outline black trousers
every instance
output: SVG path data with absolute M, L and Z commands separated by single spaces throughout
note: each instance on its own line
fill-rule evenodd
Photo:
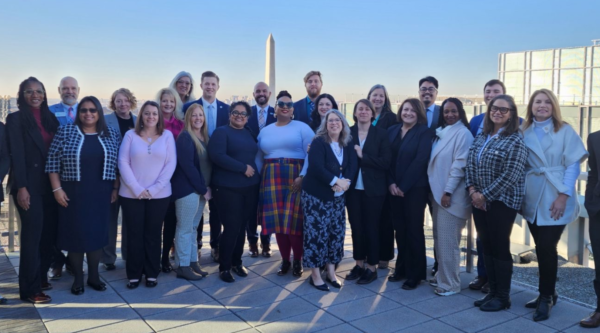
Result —
M 19 287 L 20 298 L 27 298 L 37 293 L 41 292 L 41 284 L 48 281 L 47 273 L 51 265 L 56 249 L 58 214 L 57 203 L 52 195 L 36 195 L 30 197 L 30 208 L 26 211 L 21 208 L 17 203 L 17 195 L 12 195 L 21 220 L 20 239 Z
M 377 265 L 379 262 L 379 253 L 380 249 L 379 238 L 379 224 L 386 196 L 368 197 L 363 190 L 350 189 L 346 195 L 346 205 L 348 213 L 348 218 L 351 226 L 353 246 L 353 258 L 356 260 L 367 260 L 368 265 Z
M 163 267 L 170 266 L 169 255 L 170 250 L 174 243 L 174 239 L 175 235 L 177 220 L 175 212 L 175 202 L 170 202 L 164 219 L 164 223 L 162 237 L 162 256 L 161 263 Z
M 426 252 L 424 230 L 424 222 L 425 210 L 428 199 L 429 187 L 419 187 L 409 190 L 404 197 L 391 196 L 392 217 L 395 231 L 396 242 L 398 250 L 398 255 L 396 263 L 396 274 L 404 275 L 409 280 L 413 280 L 418 281 L 426 279 Z
M 391 196 L 389 193 L 385 197 L 384 202 L 379 223 L 379 260 L 384 261 L 389 261 L 393 259 L 395 255 L 394 250 L 394 227 L 392 222 L 391 209 L 391 204 L 390 200 Z
M 232 188 L 219 186 L 215 186 L 215 196 L 217 200 L 217 209 L 223 229 L 219 244 L 220 271 L 228 270 L 233 266 L 237 266 L 242 264 L 243 247 L 245 242 L 245 233 L 246 227 L 249 221 L 256 218 L 256 210 L 258 202 L 258 184 L 248 187 Z
M 536 247 L 536 254 L 538 259 L 539 269 L 539 292 L 543 295 L 554 295 L 557 274 L 558 262 L 557 245 L 566 226 L 565 225 L 553 226 L 539 226 L 535 224 L 528 223 L 530 231 L 535 241 Z
M 251 244 L 257 244 L 258 242 L 259 237 L 260 237 L 261 243 L 261 244 L 266 245 L 270 245 L 270 241 L 272 234 L 263 235 L 261 232 L 260 236 L 259 234 L 257 231 L 258 227 L 258 218 L 255 218 L 250 220 L 247 226 L 246 230 L 248 243 Z M 257 209 L 258 211 L 258 206 Z
M 493 201 L 488 204 L 487 212 L 473 207 L 473 215 L 477 232 L 483 246 L 485 256 L 490 256 L 497 260 L 504 261 L 512 261 L 510 249 L 510 237 L 517 211 L 507 206 L 500 201 Z
M 128 279 L 141 279 L 143 273 L 148 278 L 156 278 L 160 271 L 161 235 L 163 221 L 170 201 L 170 197 L 158 199 L 146 200 L 119 197 L 123 212 L 123 216 L 127 221 L 126 225 L 128 241 L 127 242 L 128 253 L 126 263 L 126 271 Z
M 594 287 L 597 298 L 597 307 L 596 311 L 600 313 L 600 213 L 590 218 L 589 225 L 589 235 L 593 253 L 594 253 L 595 273 Z
M 221 222 L 219 218 L 218 209 L 218 205 L 216 195 L 213 195 L 212 199 L 208 201 L 209 211 L 210 240 L 210 245 L 211 249 L 218 248 L 219 246 L 221 234 Z

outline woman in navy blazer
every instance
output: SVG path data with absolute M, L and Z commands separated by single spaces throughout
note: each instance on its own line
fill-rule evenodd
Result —
M 425 208 L 428 200 L 429 186 L 427 172 L 427 168 L 432 147 L 433 131 L 429 130 L 423 104 L 418 99 L 413 98 L 403 101 L 397 118 L 401 123 L 389 128 L 388 133 L 392 148 L 392 162 L 388 176 L 388 188 L 391 195 L 391 213 L 395 231 L 398 251 L 398 255 L 394 274 L 389 277 L 389 281 L 399 281 L 407 278 L 402 288 L 408 290 L 416 289 L 421 280 L 426 279 L 426 256 L 424 232 L 423 227 Z
M 309 167 L 302 183 L 302 194 L 301 198 L 304 216 L 304 265 L 311 268 L 310 284 L 323 291 L 330 290 L 322 279 L 320 273 L 320 267 L 327 265 L 327 281 L 337 288 L 342 287 L 336 278 L 335 267 L 342 259 L 345 230 L 345 206 L 344 193 L 349 189 L 351 181 L 356 175 L 356 153 L 351 145 L 351 137 L 348 125 L 344 117 L 338 110 L 332 109 L 325 116 L 324 120 L 318 130 L 308 153 Z

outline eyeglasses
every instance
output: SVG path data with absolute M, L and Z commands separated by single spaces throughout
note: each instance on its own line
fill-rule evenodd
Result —
M 492 106 L 490 109 L 491 114 L 492 113 L 499 112 L 502 114 L 505 114 L 512 110 L 511 108 L 502 107 Z
M 287 103 L 282 101 L 278 101 L 277 104 L 278 107 L 281 108 L 293 108 L 293 104 L 295 103 L 291 102 L 287 102 Z
M 187 86 L 190 86 L 191 84 L 190 82 L 182 81 L 176 81 L 176 84 Z
M 428 92 L 432 93 L 438 90 L 434 87 L 430 87 L 426 88 L 427 87 L 421 87 L 419 90 L 419 91 L 424 92 Z
M 93 114 L 95 114 L 99 111 L 95 108 L 81 108 L 80 111 L 80 113 L 85 113 L 89 112 Z
M 44 93 L 44 91 L 42 90 L 25 90 L 24 93 L 26 95 L 33 95 L 31 94 L 36 93 L 38 95 L 43 95 Z
M 328 120 L 327 121 L 327 122 L 332 124 L 334 123 L 338 123 L 342 121 L 339 119 L 330 119 Z
M 241 117 L 245 118 L 249 115 L 245 112 L 233 111 L 231 113 L 232 116 L 237 117 Z

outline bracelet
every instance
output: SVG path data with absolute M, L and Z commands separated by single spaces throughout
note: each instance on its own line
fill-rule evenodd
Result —
M 53 193 L 58 191 L 59 190 L 63 188 L 61 187 L 59 187 L 57 188 L 52 191 Z
M 469 197 L 472 197 L 473 194 L 478 192 L 476 190 L 472 190 L 474 191 L 469 192 Z

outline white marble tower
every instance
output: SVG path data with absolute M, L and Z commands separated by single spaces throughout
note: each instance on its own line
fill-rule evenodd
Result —
M 275 43 L 272 34 L 270 34 L 267 39 L 266 44 L 266 52 L 265 75 L 265 82 L 269 86 L 271 93 L 271 97 L 269 101 L 269 105 L 273 106 L 275 104 L 276 94 L 277 94 L 276 87 L 275 64 Z

